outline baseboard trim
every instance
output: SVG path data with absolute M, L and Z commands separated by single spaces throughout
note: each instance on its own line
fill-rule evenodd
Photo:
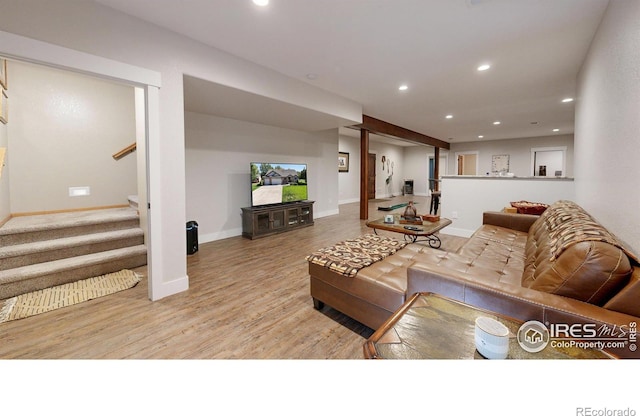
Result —
M 470 238 L 474 231 L 473 230 L 469 230 L 451 227 L 446 227 L 440 231 L 440 233 L 455 236 Z
M 351 199 L 341 200 L 337 203 L 340 205 L 346 204 L 355 203 L 360 201 L 360 198 L 355 198 Z
M 12 217 L 12 216 L 10 213 L 7 217 L 1 220 L 0 221 L 0 227 L 1 227 L 9 221 Z
M 38 211 L 32 212 L 12 213 L 8 218 L 17 217 L 39 215 L 56 214 L 60 213 L 75 212 L 98 210 L 109 209 L 124 208 L 131 207 L 127 204 L 120 204 L 118 205 L 100 206 L 94 207 L 80 208 L 76 208 L 56 210 Z M 0 221 L 0 225 L 2 224 Z
M 156 301 L 166 297 L 186 291 L 189 289 L 189 278 L 187 274 L 186 276 L 167 282 L 161 283 L 157 289 L 149 293 L 151 301 Z
M 238 236 L 242 235 L 242 228 L 235 228 L 237 229 L 226 230 L 221 232 L 204 234 L 199 235 L 198 241 L 200 245 L 201 244 Z
M 336 210 L 330 210 L 318 212 L 314 212 L 314 220 L 320 218 L 339 214 L 339 209 L 334 209 Z

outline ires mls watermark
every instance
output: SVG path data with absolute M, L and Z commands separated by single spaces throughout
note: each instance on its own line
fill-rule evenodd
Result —
M 527 321 L 520 328 L 517 335 L 518 342 L 525 351 L 534 353 L 542 351 L 547 345 L 563 348 L 604 349 L 627 349 L 633 352 L 637 351 L 637 322 L 633 321 L 626 325 L 614 325 L 587 323 L 566 324 L 562 323 L 550 323 L 544 324 L 538 321 Z
M 631 408 L 621 409 L 598 408 L 584 407 L 576 407 L 576 416 L 636 416 L 636 410 Z

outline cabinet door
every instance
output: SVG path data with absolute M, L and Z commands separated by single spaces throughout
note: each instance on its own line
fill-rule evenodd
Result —
M 272 229 L 275 230 L 282 228 L 285 226 L 285 210 L 275 210 L 271 212 L 272 218 L 271 216 L 272 224 Z
M 265 233 L 270 231 L 270 213 L 267 211 L 260 212 L 254 213 L 254 233 L 257 234 Z
M 304 206 L 300 208 L 300 223 L 303 224 L 311 222 L 311 216 L 312 218 L 311 211 L 311 207 L 309 204 L 308 206 Z
M 295 207 L 297 208 L 291 208 L 287 209 L 287 225 L 290 226 L 295 226 L 299 224 L 299 208 Z

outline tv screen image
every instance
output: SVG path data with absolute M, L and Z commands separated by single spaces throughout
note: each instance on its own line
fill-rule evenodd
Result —
M 283 203 L 287 203 L 305 200 L 308 198 L 307 187 L 307 164 L 253 162 L 250 164 L 251 170 L 251 186 L 252 206 L 256 206 Z

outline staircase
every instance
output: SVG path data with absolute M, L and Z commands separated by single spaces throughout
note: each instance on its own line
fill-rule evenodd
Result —
M 147 264 L 147 251 L 144 242 L 143 230 L 139 228 L 139 220 L 136 208 L 128 207 L 111 209 L 55 214 L 14 217 L 0 228 L 0 300 L 33 291 L 125 269 L 138 267 Z

